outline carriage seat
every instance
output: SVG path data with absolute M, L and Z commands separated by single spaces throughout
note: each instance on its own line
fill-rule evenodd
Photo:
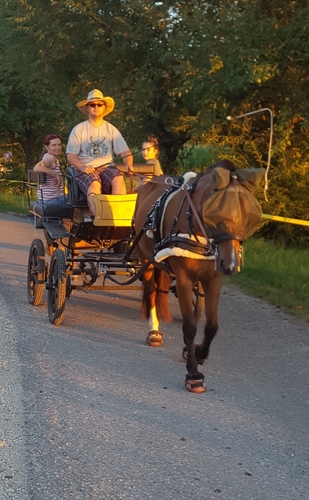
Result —
M 52 199 L 47 202 L 38 201 L 34 201 L 30 203 L 30 211 L 35 215 L 39 217 L 58 218 L 72 218 L 72 207 L 66 202 L 65 195 L 62 196 Z
M 46 201 L 42 195 L 43 201 L 31 200 L 33 190 L 37 190 L 40 180 L 40 174 L 31 170 L 27 170 L 27 192 L 29 211 L 34 217 L 34 224 L 36 228 L 45 228 L 45 223 L 47 219 L 70 219 L 72 216 L 72 207 L 67 202 L 65 195 Z
M 67 183 L 68 192 L 66 196 L 68 204 L 73 207 L 84 208 L 88 207 L 86 195 L 81 191 L 76 181 L 75 168 L 72 166 L 68 166 L 66 169 L 65 176 Z

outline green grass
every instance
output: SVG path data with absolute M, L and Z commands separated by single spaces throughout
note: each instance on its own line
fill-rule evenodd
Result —
M 5 213 L 13 213 L 21 215 L 25 215 L 29 213 L 27 195 L 23 195 L 11 194 L 0 191 L 0 212 Z
M 244 263 L 242 271 L 236 275 L 228 277 L 224 277 L 224 283 L 232 284 L 236 285 L 245 292 L 256 297 L 261 298 L 276 306 L 286 312 L 309 321 L 309 303 L 308 299 L 309 287 L 309 252 L 304 250 L 286 249 L 277 246 L 272 242 L 261 239 L 251 238 L 244 244 Z

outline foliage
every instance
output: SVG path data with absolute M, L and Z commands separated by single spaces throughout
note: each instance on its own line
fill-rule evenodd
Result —
M 62 133 L 64 144 L 71 128 L 83 118 L 74 105 L 92 89 L 99 88 L 116 99 L 116 107 L 109 119 L 120 129 L 131 147 L 138 151 L 145 136 L 153 132 L 161 142 L 161 161 L 165 172 L 175 173 L 183 162 L 185 144 L 186 160 L 191 162 L 187 152 L 191 146 L 212 146 L 213 157 L 227 157 L 240 166 L 266 166 L 268 161 L 269 135 L 269 116 L 266 112 L 227 123 L 226 115 L 234 116 L 269 107 L 273 113 L 275 130 L 269 179 L 268 201 L 263 202 L 264 212 L 298 218 L 307 218 L 309 201 L 306 195 L 309 157 L 308 134 L 308 95 L 309 21 L 307 0 L 286 2 L 279 0 L 234 1 L 212 0 L 205 2 L 200 0 L 152 2 L 137 0 L 40 1 L 36 0 L 3 0 L 0 5 L 0 136 L 3 142 L 18 142 L 23 150 L 25 168 L 31 168 L 37 160 L 44 136 L 52 132 Z M 287 231 L 286 226 L 276 227 L 287 241 L 307 241 L 301 229 Z M 274 228 L 269 224 L 264 226 L 264 236 L 273 237 Z M 196 162 L 192 148 L 191 169 Z

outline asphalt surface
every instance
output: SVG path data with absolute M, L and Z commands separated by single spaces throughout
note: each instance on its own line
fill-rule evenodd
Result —
M 308 365 L 309 341 L 309 325 L 286 315 L 264 302 L 247 296 L 232 288 L 224 288 L 221 296 L 218 333 L 212 345 L 209 359 L 202 369 L 206 376 L 207 392 L 200 396 L 184 391 L 185 366 L 181 359 L 182 341 L 180 316 L 176 299 L 170 295 L 174 323 L 161 325 L 166 341 L 160 350 L 145 346 L 148 323 L 139 319 L 140 293 L 124 291 L 74 293 L 67 302 L 63 323 L 58 328 L 48 322 L 46 294 L 42 306 L 34 307 L 28 303 L 26 282 L 27 262 L 30 244 L 35 237 L 43 238 L 42 231 L 36 229 L 25 219 L 0 213 L 0 500 L 119 500 L 297 500 L 309 498 Z M 199 339 L 204 324 L 199 321 Z

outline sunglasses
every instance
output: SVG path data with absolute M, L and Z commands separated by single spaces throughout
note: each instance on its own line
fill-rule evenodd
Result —
M 57 134 L 48 134 L 50 135 L 46 136 L 44 143 L 45 145 L 49 145 L 50 141 L 56 139 L 60 139 L 60 140 L 62 139 L 61 135 Z
M 105 104 L 101 103 L 88 103 L 89 106 L 93 108 L 98 107 L 100 108 L 101 107 Z

